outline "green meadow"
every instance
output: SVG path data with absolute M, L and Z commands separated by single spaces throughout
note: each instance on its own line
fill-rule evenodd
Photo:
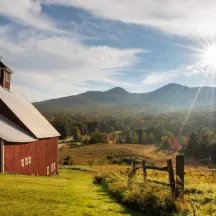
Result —
M 0 175 L 0 216 L 66 216 L 101 215 L 111 215 L 120 216 L 139 215 L 139 213 L 132 211 L 118 203 L 110 197 L 106 190 L 92 183 L 92 175 L 86 172 L 74 170 L 70 170 L 60 169 L 60 175 L 52 177 L 41 177 L 17 175 L 8 175 L 6 174 Z

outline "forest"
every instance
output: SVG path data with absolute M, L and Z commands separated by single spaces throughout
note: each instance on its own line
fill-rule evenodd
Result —
M 169 150 L 178 151 L 185 154 L 186 156 L 201 160 L 209 159 L 216 163 L 216 116 L 216 112 L 202 111 L 195 111 L 189 114 L 188 116 L 186 112 L 171 113 L 167 114 L 152 115 L 148 114 L 135 117 L 134 116 L 116 117 L 109 116 L 97 117 L 66 112 L 64 113 L 45 113 L 46 117 L 59 132 L 61 135 L 60 139 L 63 139 L 67 137 L 72 136 L 75 142 L 79 142 L 84 145 L 88 144 L 103 143 L 132 144 L 153 144 L 158 146 L 162 149 Z

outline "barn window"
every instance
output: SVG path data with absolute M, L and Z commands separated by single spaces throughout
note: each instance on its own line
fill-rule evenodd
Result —
M 53 172 L 53 164 L 51 164 L 51 172 Z
M 49 165 L 47 168 L 47 174 L 48 176 L 50 172 L 49 169 Z
M 53 169 L 56 170 L 56 163 L 54 161 L 53 165 Z
M 31 157 L 28 157 L 28 163 L 31 164 Z
M 25 158 L 25 165 L 28 165 L 28 158 Z
M 24 159 L 21 159 L 21 166 L 24 167 Z

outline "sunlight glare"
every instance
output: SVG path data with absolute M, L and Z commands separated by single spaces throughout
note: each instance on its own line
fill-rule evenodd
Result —
M 204 51 L 204 64 L 207 65 L 211 66 L 212 67 L 216 68 L 216 45 L 213 45 L 209 47 Z

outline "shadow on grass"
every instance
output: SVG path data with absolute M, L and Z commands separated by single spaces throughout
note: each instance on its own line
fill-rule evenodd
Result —
M 106 203 L 117 203 L 121 205 L 124 209 L 125 210 L 121 211 L 122 213 L 129 214 L 132 216 L 142 216 L 143 214 L 141 212 L 134 210 L 123 204 L 120 200 L 121 199 L 119 199 L 110 192 L 108 190 L 104 185 L 97 185 L 98 189 L 96 191 L 100 196 L 104 196 L 103 197 L 108 195 L 111 199 L 113 201 L 106 201 Z

